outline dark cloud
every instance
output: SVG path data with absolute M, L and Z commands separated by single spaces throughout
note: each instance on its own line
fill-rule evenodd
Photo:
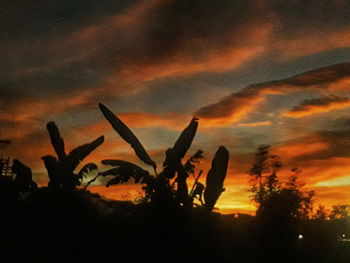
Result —
M 295 36 L 294 32 L 288 33 L 287 28 L 295 28 L 301 32 L 327 25 L 342 27 L 347 19 L 344 6 L 333 3 L 326 5 L 313 1 L 307 4 L 301 2 L 285 3 L 278 1 L 257 2 L 253 1 L 198 1 L 163 0 L 140 1 L 111 1 L 105 0 L 69 1 L 52 0 L 48 1 L 2 1 L 0 27 L 1 33 L 0 54 L 4 57 L 0 62 L 1 75 L 0 82 L 4 88 L 3 97 L 31 96 L 35 94 L 51 96 L 63 95 L 78 90 L 93 89 L 103 86 L 116 93 L 121 89 L 131 89 L 142 82 L 158 78 L 176 75 L 189 75 L 201 72 L 221 72 L 233 69 L 250 59 L 261 54 L 283 34 L 287 34 L 289 38 Z M 305 24 L 296 26 L 301 21 Z M 321 18 L 317 15 L 322 11 Z M 101 94 L 97 88 L 96 94 Z
M 273 94 L 283 94 L 298 91 L 305 91 L 305 89 L 322 90 L 320 91 L 342 89 L 343 84 L 339 81 L 350 77 L 350 62 L 347 63 L 337 64 L 303 73 L 286 79 L 256 84 L 247 87 L 224 98 L 218 102 L 207 106 L 205 106 L 196 111 L 194 115 L 206 119 L 217 119 L 225 122 L 226 121 L 230 122 L 239 120 L 245 117 L 249 113 L 254 110 L 257 105 L 265 100 L 266 95 Z
M 316 161 L 321 163 L 323 160 L 350 158 L 350 141 L 348 135 L 350 131 L 349 126 L 347 129 L 339 130 L 321 130 L 313 132 L 297 138 L 279 143 L 274 143 L 273 146 L 272 152 L 280 156 L 285 164 L 288 166 L 300 166 L 305 167 L 308 162 Z
M 82 27 L 96 22 L 103 17 L 116 14 L 137 1 L 130 0 L 120 0 L 116 1 L 106 0 L 78 0 L 74 1 L 60 0 L 17 0 L 19 1 L 3 0 L 0 5 L 0 29 L 1 33 L 0 38 L 3 41 L 14 41 L 14 42 L 44 37 L 48 34 L 55 37 L 59 34 L 66 34 Z
M 3 2 L 2 14 L 0 53 L 3 57 L 0 63 L 1 74 L 0 81 L 3 87 L 3 97 L 16 99 L 18 95 L 29 96 L 55 93 L 61 94 L 67 91 L 73 92 L 80 89 L 93 89 L 100 85 L 110 86 L 110 90 L 116 89 L 116 82 L 126 88 L 125 78 L 137 81 L 175 73 L 188 74 L 204 71 L 209 62 L 215 62 L 216 53 L 224 52 L 220 56 L 225 56 L 232 52 L 238 62 L 225 63 L 221 65 L 217 62 L 210 70 L 215 70 L 215 67 L 233 67 L 257 51 L 244 50 L 243 55 L 240 49 L 250 47 L 262 41 L 253 39 L 256 29 L 255 22 L 260 21 L 260 26 L 269 19 L 259 16 L 256 6 L 245 1 L 223 1 L 219 4 L 215 1 L 155 1 L 124 1 L 117 4 L 112 1 L 35 1 Z M 109 75 L 113 80 L 107 80 Z M 213 12 L 218 14 L 213 17 Z
M 17 123 L 34 119 L 38 122 L 46 120 L 50 116 L 68 111 L 81 110 L 94 106 L 96 102 L 108 100 L 142 91 L 150 81 L 163 78 L 185 76 L 209 72 L 218 74 L 236 69 L 245 63 L 274 49 L 274 44 L 280 38 L 290 39 L 296 36 L 286 28 L 293 28 L 299 20 L 305 22 L 299 30 L 305 32 L 325 24 L 343 28 L 347 19 L 342 7 L 332 4 L 324 18 L 318 19 L 314 10 L 318 5 L 314 2 L 307 6 L 301 2 L 291 7 L 291 11 L 278 1 L 198 1 L 162 0 L 139 1 L 66 1 L 60 0 L 38 1 L 19 1 L 2 1 L 0 24 L 0 54 L 2 58 L 0 62 L 0 105 L 2 109 L 0 119 Z M 242 119 L 270 94 L 335 82 L 349 75 L 349 62 L 287 79 L 250 86 L 225 98 L 220 102 L 200 109 L 197 113 L 200 117 L 225 121 Z M 185 82 L 185 89 L 201 89 L 201 84 L 186 86 Z M 155 104 L 163 97 L 160 96 L 147 104 Z M 290 51 L 281 44 L 279 52 Z M 304 48 L 305 40 L 298 47 Z M 333 42 L 326 47 L 333 48 Z M 340 18 L 335 17 L 338 12 Z
M 336 127 L 336 128 L 341 130 L 344 129 L 349 129 L 350 131 L 350 115 L 346 116 L 342 116 L 337 118 L 334 122 L 332 126 L 332 127 Z
M 346 97 L 342 97 L 334 95 L 323 96 L 323 97 L 306 100 L 302 101 L 299 105 L 295 106 L 294 108 L 283 113 L 283 115 L 288 117 L 297 118 L 317 114 L 331 111 L 333 110 L 346 108 L 350 107 L 350 99 Z
M 311 0 L 306 2 L 302 1 L 284 1 L 276 0 L 272 2 L 276 13 L 281 15 L 279 17 L 283 26 L 281 31 L 281 35 L 288 36 L 295 34 L 306 34 L 316 30 L 324 32 L 342 27 L 347 27 L 349 22 L 350 16 L 348 9 L 350 6 L 350 2 L 346 0 L 342 1 L 333 0 L 329 1 L 325 1 Z

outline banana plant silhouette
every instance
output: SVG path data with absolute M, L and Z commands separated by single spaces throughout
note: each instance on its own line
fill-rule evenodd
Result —
M 75 148 L 68 154 L 66 154 L 65 149 L 64 140 L 61 136 L 58 128 L 54 122 L 48 122 L 47 125 L 47 129 L 49 133 L 52 145 L 56 153 L 57 158 L 51 155 L 42 156 L 41 158 L 44 162 L 44 164 L 47 170 L 49 178 L 50 178 L 49 187 L 56 188 L 60 188 L 73 189 L 81 184 L 82 179 L 87 170 L 94 168 L 94 164 L 90 163 L 90 164 L 84 166 L 78 174 L 74 173 L 75 168 L 79 165 L 82 160 L 86 157 L 94 150 L 104 142 L 104 136 L 101 136 L 89 143 L 84 144 Z
M 195 177 L 194 170 L 195 165 L 203 157 L 200 149 L 184 163 L 182 163 L 183 159 L 190 147 L 195 136 L 198 126 L 198 118 L 193 118 L 189 124 L 182 132 L 172 148 L 167 149 L 165 159 L 163 163 L 163 169 L 159 174 L 157 171 L 157 165 L 151 158 L 135 134 L 111 111 L 107 107 L 100 103 L 99 107 L 104 116 L 109 122 L 114 129 L 134 150 L 137 157 L 146 164 L 152 167 L 155 174 L 151 175 L 148 171 L 135 164 L 121 160 L 102 160 L 102 164 L 113 166 L 113 168 L 103 172 L 99 172 L 96 177 L 89 182 L 86 187 L 100 176 L 108 176 L 112 175 L 113 179 L 109 180 L 106 186 L 118 184 L 134 179 L 135 183 L 140 182 L 145 185 L 143 189 L 146 195 L 146 199 L 152 202 L 169 204 L 170 202 L 186 206 L 193 206 L 195 197 L 199 200 L 206 209 L 212 210 L 219 197 L 224 190 L 223 185 L 227 171 L 229 157 L 229 153 L 223 145 L 219 147 L 212 162 L 212 166 L 207 176 L 206 187 L 198 181 L 202 171 Z M 194 175 L 195 181 L 189 194 L 187 180 L 190 174 Z M 204 193 L 205 205 L 202 200 L 203 190 Z M 173 187 L 176 183 L 177 187 Z

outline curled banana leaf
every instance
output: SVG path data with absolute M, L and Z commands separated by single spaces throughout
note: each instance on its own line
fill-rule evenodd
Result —
M 221 194 L 224 190 L 223 186 L 225 178 L 227 173 L 229 157 L 229 152 L 224 146 L 220 146 L 217 151 L 212 161 L 211 168 L 207 174 L 206 183 L 206 187 L 204 192 L 205 206 L 207 209 L 212 210 Z
M 134 150 L 136 155 L 145 163 L 151 166 L 156 170 L 157 165 L 156 164 L 150 157 L 141 143 L 131 130 L 112 112 L 105 106 L 101 103 L 99 103 L 99 106 L 101 111 L 105 117 L 118 134 L 128 143 L 129 143 Z

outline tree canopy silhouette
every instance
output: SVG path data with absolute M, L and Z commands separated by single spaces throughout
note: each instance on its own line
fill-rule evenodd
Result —
M 305 190 L 303 189 L 304 183 L 298 181 L 298 176 L 301 171 L 300 169 L 296 168 L 291 169 L 290 174 L 291 173 L 287 180 L 281 181 L 278 176 L 278 171 L 283 167 L 279 160 L 279 156 L 270 154 L 270 145 L 262 145 L 257 148 L 255 156 L 255 160 L 249 172 L 252 186 L 251 191 L 253 194 L 252 199 L 257 205 L 257 215 L 262 214 L 272 216 L 276 216 L 287 219 L 289 217 L 304 218 L 309 217 L 312 211 L 313 198 L 314 192 Z

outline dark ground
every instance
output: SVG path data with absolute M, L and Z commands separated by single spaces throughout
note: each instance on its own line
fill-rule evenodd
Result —
M 51 191 L 46 188 L 40 188 L 30 196 L 21 195 L 15 199 L 2 198 L 1 211 L 0 262 L 138 262 L 142 261 L 153 262 L 210 262 L 319 262 L 346 263 L 350 262 L 350 242 L 342 242 L 337 239 L 344 232 L 349 233 L 349 222 L 341 221 L 308 220 L 298 224 L 297 229 L 279 222 L 268 223 L 259 221 L 256 217 L 242 216 L 236 218 L 231 215 L 221 215 L 217 213 L 210 213 L 199 208 L 187 209 L 180 207 L 157 207 L 147 204 L 135 205 L 129 202 L 107 201 L 89 192 L 77 191 L 73 192 Z M 298 232 L 302 232 L 304 237 L 301 241 L 298 237 Z

